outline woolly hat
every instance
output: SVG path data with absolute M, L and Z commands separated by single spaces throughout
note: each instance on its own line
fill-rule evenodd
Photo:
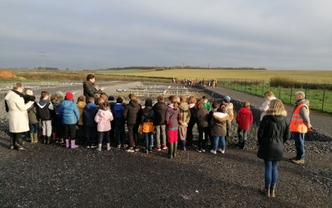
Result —
M 224 102 L 229 103 L 230 103 L 231 99 L 229 96 L 225 96 L 223 99 Z
M 61 91 L 57 91 L 56 93 L 55 91 L 56 98 L 63 98 L 64 97 L 64 93 Z
M 65 99 L 68 100 L 73 100 L 74 98 L 74 97 L 73 93 L 69 92 L 67 92 L 65 96 Z
M 152 106 L 152 100 L 149 98 L 148 97 L 145 101 L 145 106 Z

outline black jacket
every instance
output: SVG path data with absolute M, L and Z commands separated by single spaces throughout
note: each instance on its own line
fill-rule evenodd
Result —
M 166 117 L 167 105 L 163 102 L 159 102 L 155 104 L 152 108 L 155 114 L 155 118 L 154 123 L 156 125 L 165 125 L 166 123 Z
M 144 110 L 142 112 L 142 122 L 140 123 L 147 122 L 154 122 L 155 116 L 155 115 L 154 111 L 153 111 L 151 106 L 146 106 Z
M 87 99 L 87 101 L 89 97 L 94 97 L 95 94 L 99 94 L 103 92 L 101 90 L 97 90 L 94 86 L 94 83 L 93 83 L 89 81 L 84 81 L 83 84 L 83 93 L 84 95 Z
M 289 125 L 286 121 L 286 117 L 280 116 L 266 115 L 260 123 L 257 135 L 258 137 L 259 148 L 257 156 L 262 159 L 272 161 L 279 161 L 283 159 L 283 145 L 290 137 Z

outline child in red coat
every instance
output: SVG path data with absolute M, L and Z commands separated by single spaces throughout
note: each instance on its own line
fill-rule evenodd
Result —
M 250 103 L 247 101 L 245 101 L 239 111 L 236 117 L 236 121 L 238 125 L 238 129 L 237 131 L 239 140 L 237 146 L 242 149 L 244 149 L 245 142 L 247 139 L 247 134 L 251 124 L 253 121 L 253 115 L 251 110 L 250 109 Z

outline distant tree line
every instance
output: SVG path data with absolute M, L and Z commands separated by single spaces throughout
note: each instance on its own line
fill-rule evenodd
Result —
M 60 70 L 58 68 L 52 67 L 39 67 L 34 69 L 41 70 Z
M 213 69 L 232 70 L 267 70 L 266 68 L 262 68 L 246 67 L 209 67 L 193 66 L 187 65 L 185 66 L 172 66 L 168 67 L 162 66 L 136 66 L 120 67 L 108 68 L 105 70 L 117 70 L 132 69 L 151 70 L 160 70 L 177 69 L 181 68 L 186 69 Z

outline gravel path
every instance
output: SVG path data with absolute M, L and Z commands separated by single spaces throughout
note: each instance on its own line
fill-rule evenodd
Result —
M 0 124 L 0 201 L 1 207 L 146 207 L 331 207 L 332 201 L 332 170 L 331 166 L 332 156 L 332 149 L 326 149 L 316 144 L 323 143 L 331 147 L 331 142 L 307 141 L 308 150 L 305 165 L 294 165 L 287 158 L 294 156 L 294 144 L 292 140 L 285 147 L 285 161 L 280 162 L 279 171 L 279 179 L 276 198 L 272 199 L 267 198 L 258 192 L 264 183 L 263 173 L 264 169 L 263 161 L 256 157 L 257 148 L 254 141 L 244 150 L 235 149 L 231 143 L 225 154 L 197 153 L 194 147 L 188 147 L 188 151 L 178 151 L 178 156 L 173 159 L 167 158 L 167 150 L 146 155 L 142 152 L 129 153 L 115 148 L 109 151 L 100 152 L 82 147 L 72 150 L 68 149 L 56 144 L 47 145 L 26 143 L 27 151 L 15 151 L 9 150 L 9 138 L 7 134 L 8 125 L 3 118 Z M 112 95 L 115 88 L 132 86 L 138 83 L 116 82 L 111 82 L 105 90 Z M 81 86 L 69 86 L 60 89 L 81 93 Z M 232 98 L 236 96 L 227 92 Z M 51 88 L 52 92 L 59 88 Z M 314 146 L 318 152 L 313 151 Z

